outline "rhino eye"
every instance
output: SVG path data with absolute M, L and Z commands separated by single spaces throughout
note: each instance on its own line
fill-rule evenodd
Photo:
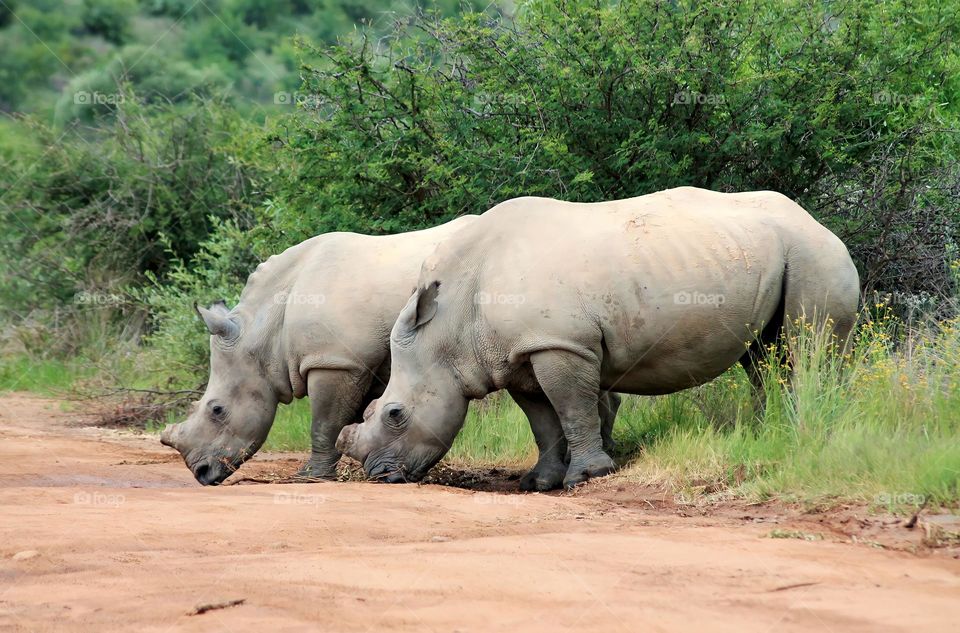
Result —
M 211 406 L 210 410 L 213 417 L 218 420 L 222 420 L 225 416 L 225 407 L 219 404 L 214 404 L 216 405 Z
M 224 409 L 223 407 L 219 405 L 215 405 L 212 409 L 213 414 L 218 416 L 222 415 Z
M 406 419 L 402 405 L 396 404 L 390 404 L 385 409 L 385 425 L 398 429 L 404 425 Z

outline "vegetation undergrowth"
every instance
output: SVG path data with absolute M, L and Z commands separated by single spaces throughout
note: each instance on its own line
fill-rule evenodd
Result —
M 69 390 L 78 379 L 89 373 L 87 369 L 75 364 L 69 364 L 57 359 L 36 359 L 25 356 L 19 356 L 14 358 L 6 359 L 0 366 L 0 393 L 14 391 L 27 391 L 49 396 L 62 394 Z
M 764 365 L 766 401 L 762 414 L 755 413 L 749 382 L 739 365 L 705 386 L 658 397 L 624 396 L 615 427 L 618 460 L 623 466 L 618 478 L 669 488 L 682 498 L 742 498 L 759 501 L 777 499 L 814 504 L 853 501 L 893 510 L 929 505 L 954 506 L 960 501 L 960 318 L 909 324 L 895 317 L 886 305 L 880 304 L 862 315 L 846 356 L 831 353 L 830 343 L 804 325 L 791 333 L 789 362 L 771 353 Z M 498 393 L 471 404 L 465 425 L 445 459 L 456 466 L 527 468 L 536 461 L 536 449 L 525 416 L 506 394 Z M 58 396 L 92 378 L 94 366 L 21 356 L 0 366 L 0 391 L 23 390 Z M 310 447 L 310 405 L 307 398 L 281 407 L 263 450 L 308 452 Z M 136 384 L 150 382 L 144 375 Z
M 758 418 L 749 406 L 747 376 L 739 368 L 700 388 L 660 398 L 630 398 L 622 409 L 616 427 L 624 451 L 633 452 L 621 476 L 633 480 L 668 486 L 685 496 L 716 494 L 763 500 L 774 498 L 811 503 L 852 500 L 890 509 L 930 505 L 955 505 L 960 498 L 960 330 L 957 319 L 908 328 L 881 305 L 876 316 L 863 318 L 849 352 L 842 358 L 829 352 L 830 343 L 803 327 L 790 336 L 792 377 L 783 363 L 769 362 L 765 365 L 766 410 Z

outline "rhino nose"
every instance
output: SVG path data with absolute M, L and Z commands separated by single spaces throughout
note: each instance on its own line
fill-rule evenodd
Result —
M 342 453 L 350 457 L 362 462 L 364 456 L 359 456 L 355 450 L 357 443 L 357 436 L 359 432 L 360 424 L 352 424 L 343 428 L 340 433 L 335 444 L 337 449 Z
M 165 427 L 161 433 L 160 440 L 163 445 L 176 449 L 173 438 L 179 424 L 173 424 Z
M 223 469 L 216 462 L 205 461 L 196 465 L 193 471 L 194 476 L 199 483 L 204 486 L 216 486 L 226 478 Z

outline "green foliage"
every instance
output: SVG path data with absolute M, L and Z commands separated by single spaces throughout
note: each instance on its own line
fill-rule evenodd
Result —
M 106 290 L 120 282 L 140 282 L 147 273 L 163 277 L 175 262 L 189 261 L 220 220 L 229 219 L 239 226 L 249 226 L 256 201 L 255 185 L 262 184 L 257 166 L 245 161 L 243 144 L 247 138 L 248 123 L 217 101 L 198 101 L 187 107 L 140 104 L 133 93 L 124 93 L 124 103 L 116 111 L 117 124 L 90 135 L 76 128 L 63 133 L 33 122 L 33 132 L 45 148 L 39 155 L 17 157 L 10 172 L 0 175 L 7 183 L 7 194 L 0 199 L 0 220 L 6 228 L 0 242 L 7 255 L 0 263 L 0 292 L 4 297 L 4 316 L 34 308 L 74 305 L 77 292 Z
M 50 84 L 68 72 L 63 63 L 71 63 L 78 53 L 75 42 L 59 39 L 54 35 L 79 26 L 79 20 L 72 16 L 63 14 L 52 9 L 46 1 L 25 5 L 16 5 L 16 13 L 8 12 L 4 25 L 0 26 L 0 110 L 7 111 L 18 109 L 40 109 L 53 92 Z
M 62 361 L 50 359 L 34 359 L 27 356 L 21 356 L 14 359 L 9 359 L 0 365 L 0 393 L 11 391 L 29 391 L 46 395 L 61 395 L 68 390 L 75 381 L 90 373 L 89 369 L 75 364 L 68 365 Z
M 206 375 L 209 352 L 209 336 L 194 307 L 197 303 L 206 306 L 218 300 L 225 300 L 230 307 L 236 304 L 247 275 L 259 261 L 250 248 L 246 236 L 235 220 L 222 221 L 216 218 L 210 218 L 215 225 L 216 237 L 200 245 L 200 251 L 191 261 L 189 266 L 181 259 L 174 257 L 171 269 L 163 278 L 148 272 L 149 284 L 132 290 L 133 299 L 147 311 L 153 325 L 148 341 L 150 348 L 148 363 L 161 365 L 155 368 L 184 385 L 193 386 Z
M 956 133 L 942 131 L 957 122 L 957 55 L 947 43 L 960 35 L 960 7 L 955 2 L 920 8 L 909 2 L 892 2 L 871 9 L 854 0 L 821 4 L 759 0 L 711 3 L 598 3 L 532 1 L 519 6 L 515 22 L 479 13 L 446 22 L 424 17 L 402 21 L 392 38 L 313 50 L 304 85 L 309 104 L 281 140 L 301 166 L 279 201 L 286 211 L 285 227 L 311 232 L 345 228 L 388 233 L 436 223 L 466 212 L 481 212 L 501 200 L 520 195 L 543 195 L 575 200 L 600 200 L 634 196 L 681 184 L 721 190 L 775 189 L 795 199 L 837 231 L 853 248 L 870 286 L 949 293 L 944 273 L 945 247 L 957 240 Z
M 18 9 L 17 3 L 13 0 L 6 0 L 0 7 L 0 30 L 14 22 L 16 10 Z
M 388 25 L 393 15 L 409 15 L 415 10 L 413 1 L 397 0 L 389 8 L 374 0 L 209 0 L 198 2 L 179 0 L 40 0 L 14 4 L 9 0 L 0 5 L 0 111 L 47 113 L 60 96 L 61 121 L 65 102 L 71 103 L 75 93 L 89 83 L 102 92 L 113 93 L 117 80 L 132 82 L 143 97 L 153 93 L 175 99 L 201 84 L 204 92 L 211 81 L 219 86 L 231 84 L 242 105 L 249 101 L 272 106 L 274 92 L 293 89 L 299 84 L 297 56 L 288 54 L 294 34 L 313 42 L 330 43 L 353 34 L 357 21 L 363 21 L 368 29 Z M 448 15 L 458 12 L 460 4 L 452 0 L 425 3 Z M 251 68 L 268 75 L 251 85 L 247 80 Z
M 129 36 L 129 22 L 137 7 L 135 0 L 83 0 L 81 17 L 83 26 L 87 32 L 102 37 L 109 42 L 118 45 L 123 44 Z
M 104 66 L 75 77 L 67 86 L 56 105 L 55 120 L 60 127 L 75 122 L 92 123 L 106 115 L 113 115 L 121 104 L 129 97 L 145 103 L 176 103 L 199 98 L 209 98 L 223 92 L 227 85 L 227 79 L 215 65 L 201 70 L 186 62 L 166 57 L 162 52 L 150 48 L 130 47 L 122 50 L 114 60 Z
M 228 14 L 224 18 L 203 20 L 188 32 L 185 38 L 184 50 L 187 56 L 193 59 L 216 59 L 224 66 L 242 64 L 255 49 L 263 47 L 268 41 L 255 27 L 245 23 L 241 16 L 234 14 Z
M 202 14 L 199 11 L 195 13 L 191 10 L 197 3 L 193 0 L 140 0 L 141 5 L 149 14 L 170 17 L 178 20 L 182 19 L 193 20 Z M 219 9 L 219 2 L 210 1 L 205 3 L 210 7 L 215 10 Z

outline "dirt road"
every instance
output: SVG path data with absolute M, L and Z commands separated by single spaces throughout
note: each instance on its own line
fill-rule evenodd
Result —
M 619 502 L 603 495 L 512 495 L 426 485 L 389 486 L 366 483 L 276 484 L 199 487 L 176 456 L 152 438 L 81 426 L 53 402 L 20 395 L 0 397 L 0 630 L 143 631 L 523 631 L 940 631 L 955 630 L 960 616 L 960 562 L 943 554 L 922 556 L 836 542 L 768 538 L 775 516 L 760 523 L 728 515 L 685 517 L 655 504 Z M 286 463 L 265 456 L 243 468 L 251 473 Z M 198 605 L 243 600 L 239 605 L 188 616 Z

